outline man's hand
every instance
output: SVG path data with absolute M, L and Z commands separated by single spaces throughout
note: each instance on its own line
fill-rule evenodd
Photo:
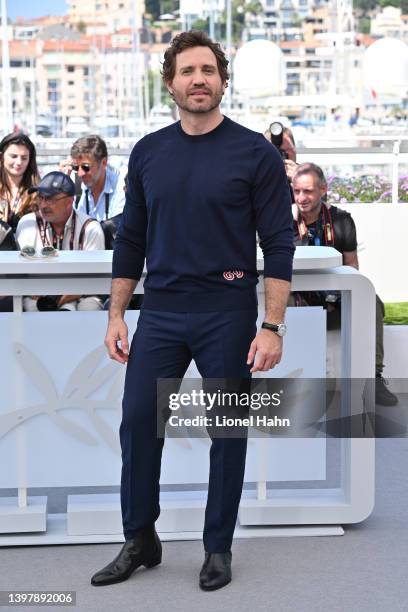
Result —
M 127 363 L 129 354 L 128 332 L 128 328 L 123 318 L 117 317 L 113 318 L 110 318 L 105 340 L 105 344 L 110 358 L 117 361 L 122 364 Z
M 124 320 L 125 312 L 137 283 L 136 279 L 118 278 L 113 278 L 112 283 L 110 301 L 109 322 L 105 340 L 105 344 L 110 358 L 123 364 L 127 362 L 129 355 L 128 328 Z
M 252 341 L 248 355 L 247 365 L 254 364 L 249 372 L 253 373 L 257 371 L 267 371 L 273 368 L 280 362 L 282 355 L 282 346 L 283 342 L 282 338 L 273 332 L 263 329 L 261 329 L 257 334 L 254 340 Z
M 298 166 L 296 162 L 290 159 L 285 159 L 284 162 L 285 170 L 289 181 L 292 182 L 292 180 L 294 176 Z
M 79 300 L 82 296 L 80 295 L 62 295 L 59 299 L 57 304 L 58 308 L 60 308 L 66 304 L 75 301 Z
M 70 176 L 72 172 L 72 161 L 71 159 L 67 159 L 62 161 L 59 163 L 59 171 L 64 173 Z

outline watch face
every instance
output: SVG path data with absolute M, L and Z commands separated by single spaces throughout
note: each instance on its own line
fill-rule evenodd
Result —
M 277 334 L 282 337 L 286 334 L 287 330 L 287 326 L 284 324 L 280 324 L 279 326 L 278 324 L 278 329 Z

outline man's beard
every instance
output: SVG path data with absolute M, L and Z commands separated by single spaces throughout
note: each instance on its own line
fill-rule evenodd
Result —
M 192 113 L 197 114 L 202 114 L 209 113 L 220 105 L 224 93 L 222 89 L 220 89 L 210 95 L 205 96 L 206 103 L 199 106 L 197 106 L 194 102 L 190 100 L 189 96 L 182 96 L 177 94 L 177 92 L 174 92 L 173 98 L 175 102 L 179 109 Z

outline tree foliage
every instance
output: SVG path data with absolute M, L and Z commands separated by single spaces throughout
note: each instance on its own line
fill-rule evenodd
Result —
M 378 6 L 379 3 L 378 0 L 353 0 L 353 7 L 364 15 L 366 15 Z
M 249 1 L 245 0 L 232 0 L 231 6 L 232 10 L 232 36 L 235 41 L 238 41 L 242 39 L 242 35 L 245 25 L 245 14 L 257 15 L 263 12 L 262 4 L 257 0 L 253 0 Z M 226 10 L 224 10 L 221 16 L 220 23 L 220 34 L 223 39 L 226 34 L 226 22 L 227 18 L 226 14 Z
M 157 20 L 161 14 L 169 13 L 173 13 L 177 9 L 179 4 L 178 0 L 145 0 L 145 12 L 151 14 L 153 21 Z
M 160 0 L 145 0 L 145 9 L 146 13 L 148 13 L 152 15 L 153 20 L 159 19 L 158 18 L 160 14 Z
M 191 28 L 193 30 L 204 31 L 208 33 L 209 33 L 209 18 L 204 19 L 202 18 L 203 19 L 198 19 L 192 23 Z
M 390 6 L 401 8 L 402 14 L 407 14 L 408 12 L 408 0 L 379 0 L 379 3 L 381 7 Z
M 353 3 L 354 9 L 359 10 L 363 15 L 367 15 L 370 12 L 378 7 L 393 6 L 397 8 L 401 8 L 403 14 L 408 13 L 408 0 L 354 0 Z

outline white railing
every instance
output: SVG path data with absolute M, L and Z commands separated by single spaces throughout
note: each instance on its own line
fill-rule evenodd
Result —
M 312 162 L 321 166 L 327 176 L 333 175 L 345 178 L 353 176 L 371 175 L 376 176 L 380 174 L 385 175 L 390 186 L 391 196 L 391 203 L 395 204 L 399 203 L 398 190 L 398 183 L 403 176 L 408 175 L 408 139 L 403 139 L 391 141 L 383 139 L 376 146 L 347 148 L 329 147 L 298 148 L 298 162 Z M 72 144 L 72 139 L 48 139 L 38 143 L 38 160 L 41 174 L 57 168 L 60 160 L 67 158 Z M 117 167 L 126 166 L 131 151 L 136 140 L 130 138 L 124 139 L 116 139 L 107 140 L 110 153 L 110 162 Z
M 376 176 L 380 173 L 386 175 L 390 184 L 391 196 L 391 204 L 400 203 L 398 189 L 399 181 L 404 175 L 408 175 L 408 148 L 401 145 L 401 141 L 392 141 L 392 148 L 388 145 L 389 151 L 383 151 L 382 147 L 366 149 L 349 148 L 345 149 L 322 149 L 316 148 L 299 150 L 297 158 L 299 162 L 312 162 L 322 167 L 326 176 L 333 175 L 342 177 L 368 175 Z

